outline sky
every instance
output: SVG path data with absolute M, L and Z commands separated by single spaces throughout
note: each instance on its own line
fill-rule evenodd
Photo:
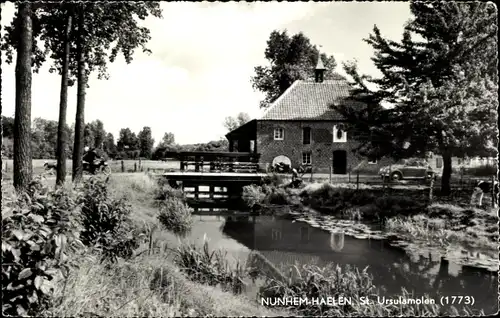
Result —
M 368 37 L 374 25 L 378 26 L 384 36 L 396 40 L 401 39 L 404 24 L 411 16 L 408 2 L 296 2 L 210 3 L 162 2 L 163 19 L 149 18 L 143 24 L 150 29 L 152 38 L 147 47 L 153 51 L 150 55 L 137 51 L 131 64 L 126 64 L 122 57 L 108 66 L 110 80 L 98 80 L 96 76 L 91 76 L 86 96 L 85 122 L 101 119 L 105 129 L 117 138 L 121 128 L 129 128 L 137 134 L 145 125 L 151 127 L 155 141 L 159 142 L 166 131 L 174 133 L 176 142 L 181 144 L 206 142 L 223 137 L 227 132 L 223 125 L 225 116 L 235 116 L 240 112 L 246 112 L 253 118 L 258 118 L 263 113 L 258 104 L 264 95 L 252 88 L 250 80 L 255 66 L 267 64 L 264 53 L 270 33 L 274 30 L 287 30 L 290 35 L 302 32 L 325 53 L 334 55 L 338 65 L 336 71 L 344 75 L 341 62 L 357 60 L 361 73 L 378 76 L 378 72 L 372 62 L 373 50 L 363 39 Z M 38 117 L 58 121 L 60 76 L 48 72 L 50 61 L 32 78 L 32 119 Z M 14 116 L 15 104 L 15 65 L 2 63 L 2 116 Z M 76 108 L 76 87 L 69 89 L 67 120 L 69 124 L 74 123 Z M 2 4 L 1 22 L 2 26 L 10 24 L 15 11 L 13 3 Z

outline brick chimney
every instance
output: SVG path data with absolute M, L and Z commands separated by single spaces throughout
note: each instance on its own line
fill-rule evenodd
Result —
M 318 51 L 318 61 L 317 65 L 315 69 L 315 82 L 318 83 L 322 83 L 324 80 L 324 73 L 326 69 L 321 58 L 321 55 Z

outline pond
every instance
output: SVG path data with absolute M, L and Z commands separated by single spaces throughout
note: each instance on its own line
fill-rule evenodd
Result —
M 339 233 L 333 233 L 282 217 L 264 216 L 236 218 L 235 216 L 215 215 L 217 211 L 206 214 L 199 214 L 194 216 L 195 221 L 192 230 L 186 239 L 203 245 L 204 236 L 208 239 L 211 249 L 221 248 L 227 251 L 230 259 L 246 263 L 251 262 L 255 265 L 256 258 L 262 264 L 261 268 L 269 268 L 269 263 L 283 273 L 289 273 L 289 269 L 295 264 L 313 264 L 322 267 L 330 264 L 349 265 L 362 269 L 368 266 L 368 272 L 373 276 L 375 285 L 382 288 L 384 296 L 399 295 L 402 287 L 416 296 L 430 295 L 439 303 L 439 296 L 473 296 L 475 300 L 474 310 L 484 310 L 486 315 L 498 311 L 498 274 L 490 271 L 455 264 L 430 251 L 410 251 L 389 245 L 385 240 L 368 238 L 360 239 Z M 256 293 L 263 280 L 257 279 L 250 283 L 246 291 L 249 296 L 256 297 Z

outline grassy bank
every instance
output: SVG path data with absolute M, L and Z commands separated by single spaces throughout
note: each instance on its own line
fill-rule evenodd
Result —
M 419 214 L 409 217 L 396 217 L 388 219 L 386 223 L 386 228 L 392 232 L 397 233 L 414 241 L 420 240 L 437 243 L 446 246 L 459 245 L 471 249 L 497 252 L 498 246 L 498 218 L 496 214 L 493 210 L 487 211 L 475 208 L 463 208 L 448 204 L 442 204 L 436 203 L 428 206 L 426 213 Z
M 76 316 L 87 313 L 91 313 L 103 316 L 128 317 L 145 317 L 216 316 L 278 316 L 284 314 L 279 311 L 268 310 L 240 296 L 236 296 L 229 292 L 225 292 L 219 287 L 206 285 L 191 281 L 166 255 L 160 253 L 153 255 L 141 255 L 127 261 L 122 261 L 110 267 L 98 264 L 95 260 L 84 260 L 80 268 L 70 274 L 65 291 L 57 290 L 55 296 L 62 299 L 61 303 L 50 309 L 50 316 Z
M 125 179 L 111 178 L 107 184 L 92 179 L 76 189 L 69 186 L 64 189 L 54 191 L 39 183 L 34 184 L 27 201 L 2 186 L 3 195 L 8 199 L 2 207 L 2 261 L 11 265 L 2 267 L 2 288 L 4 301 L 10 308 L 3 307 L 3 314 L 27 314 L 35 316 L 78 316 L 82 315 L 121 316 L 279 316 L 301 315 L 338 316 L 381 315 L 432 315 L 456 312 L 436 305 L 382 305 L 375 303 L 362 305 L 359 296 L 376 297 L 378 290 L 371 277 L 363 271 L 347 267 L 318 268 L 310 266 L 300 269 L 301 274 L 295 281 L 268 279 L 259 292 L 262 297 L 352 297 L 355 304 L 351 306 L 309 306 L 274 308 L 261 306 L 259 302 L 244 295 L 245 279 L 251 277 L 252 269 L 242 264 L 230 265 L 224 251 L 213 251 L 204 246 L 193 245 L 181 239 L 192 223 L 191 210 L 184 204 L 182 194 L 156 182 L 144 174 Z M 273 186 L 267 186 L 267 203 L 290 202 L 297 198 L 291 190 L 273 190 Z M 50 285 L 44 275 L 51 276 Z
M 125 180 L 115 180 L 111 178 L 106 190 L 101 188 L 102 182 L 88 183 L 74 191 L 70 185 L 64 190 L 54 191 L 40 183 L 33 184 L 36 189 L 29 193 L 29 205 L 20 204 L 13 190 L 2 187 L 4 198 L 2 208 L 2 261 L 11 265 L 2 267 L 2 287 L 4 302 L 2 313 L 6 315 L 59 316 L 97 315 L 104 316 L 214 316 L 282 316 L 284 311 L 268 309 L 230 291 L 224 291 L 222 286 L 191 281 L 180 261 L 180 255 L 191 250 L 181 249 L 184 244 L 158 221 L 161 208 L 153 199 L 158 186 L 144 174 Z M 62 237 L 59 231 L 51 232 L 44 223 L 49 221 L 49 215 L 60 208 L 65 208 L 59 216 L 77 221 L 75 227 L 67 227 L 68 231 Z M 96 221 L 91 225 L 91 217 L 84 217 L 93 213 L 93 208 L 107 219 L 106 224 L 117 224 L 112 230 L 98 228 L 103 225 Z M 43 271 L 49 270 L 58 274 L 51 279 L 51 284 L 40 286 L 38 277 L 33 281 L 33 275 L 44 276 Z M 84 240 L 87 227 L 105 233 L 91 244 L 90 239 Z M 12 210 L 22 211 L 28 218 L 19 225 L 12 224 L 12 215 L 20 215 Z M 80 241 L 79 249 L 64 249 L 59 245 L 63 237 L 68 246 Z M 144 238 L 130 243 L 126 231 L 133 233 L 136 238 Z M 131 255 L 119 251 L 131 245 Z M 117 258 L 104 257 L 113 252 Z M 79 233 L 80 239 L 72 239 L 75 233 Z M 21 246 L 39 246 L 35 250 Z M 50 253 L 35 253 L 41 249 Z M 61 225 L 59 219 L 50 221 Z M 91 197 L 97 199 L 89 203 Z M 98 207 L 92 205 L 99 202 Z
M 454 199 L 437 197 L 430 203 L 428 196 L 428 190 L 388 189 L 379 189 L 368 186 L 361 186 L 358 190 L 337 184 L 333 185 L 328 183 L 313 183 L 305 185 L 300 189 L 286 189 L 282 183 L 276 182 L 261 187 L 249 186 L 244 189 L 244 196 L 248 205 L 259 204 L 283 204 L 309 207 L 323 214 L 334 216 L 338 218 L 380 222 L 385 223 L 386 229 L 404 239 L 424 241 L 445 247 L 449 247 L 458 245 L 467 248 L 479 249 L 489 251 L 497 251 L 498 242 L 498 219 L 495 209 L 490 208 L 485 210 L 468 206 L 467 202 L 471 193 L 465 192 L 457 194 L 463 199 L 457 203 L 448 203 Z M 489 204 L 486 198 L 485 205 Z

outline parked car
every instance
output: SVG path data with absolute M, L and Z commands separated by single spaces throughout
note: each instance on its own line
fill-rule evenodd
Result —
M 390 178 L 395 181 L 404 180 L 429 180 L 432 178 L 436 178 L 436 173 L 425 160 L 415 159 L 404 159 L 392 165 L 383 167 L 379 170 L 379 174 L 383 180 L 385 178 Z

